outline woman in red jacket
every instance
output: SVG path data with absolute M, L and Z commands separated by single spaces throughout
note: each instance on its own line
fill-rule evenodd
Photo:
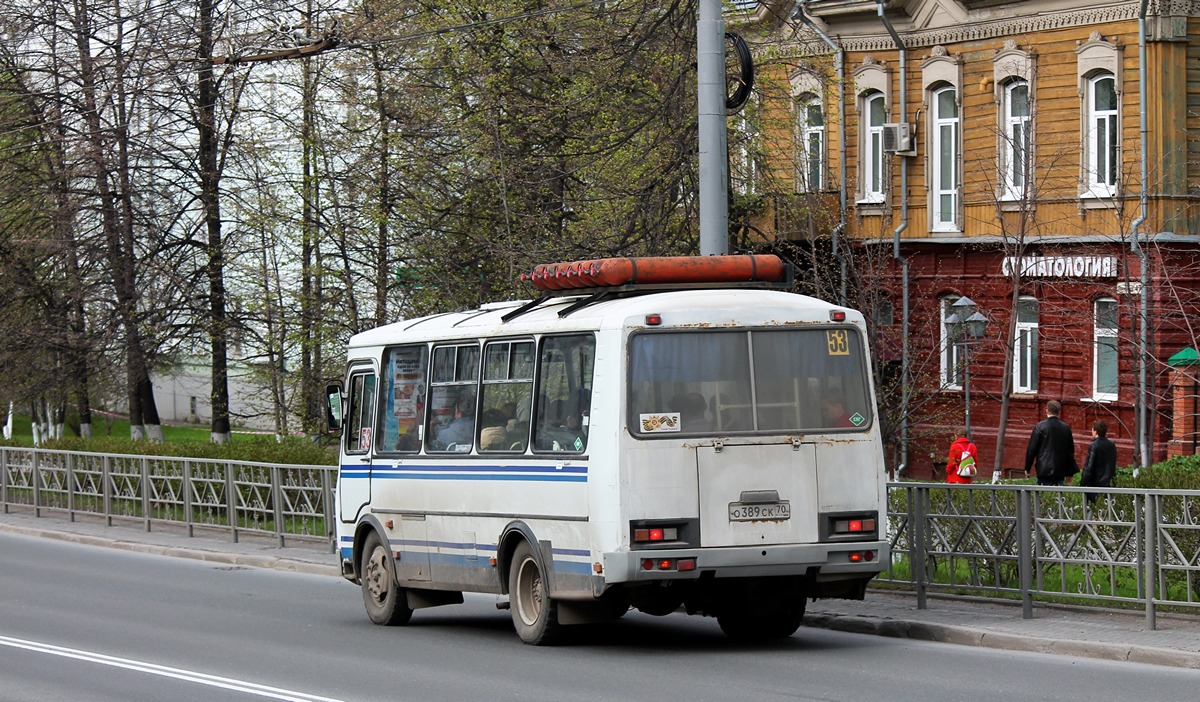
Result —
M 962 429 L 957 433 L 957 437 L 951 445 L 946 468 L 946 483 L 960 483 L 969 484 L 973 482 L 974 474 L 977 470 L 978 448 L 966 435 L 966 430 Z M 968 471 L 964 471 L 964 458 L 970 458 L 967 462 L 972 468 Z M 961 475 L 960 471 L 972 473 L 970 475 Z

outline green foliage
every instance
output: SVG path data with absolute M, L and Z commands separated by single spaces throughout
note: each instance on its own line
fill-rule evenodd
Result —
M 205 440 L 179 440 L 154 443 L 111 437 L 87 439 L 67 438 L 43 444 L 43 448 L 63 450 L 142 455 L 206 458 L 249 461 L 276 464 L 299 465 L 336 465 L 336 454 L 325 447 L 303 438 L 288 438 L 278 442 L 269 437 L 240 438 L 222 445 L 215 444 Z
M 1172 458 L 1139 471 L 1138 477 L 1134 479 L 1132 468 L 1119 469 L 1114 486 L 1123 488 L 1200 490 L 1200 455 L 1192 455 Z

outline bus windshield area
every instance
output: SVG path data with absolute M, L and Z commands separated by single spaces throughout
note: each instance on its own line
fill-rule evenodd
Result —
M 864 431 L 871 425 L 873 414 L 861 337 L 853 327 L 722 331 L 646 332 L 632 336 L 630 344 L 629 424 L 636 436 L 719 434 L 846 432 Z

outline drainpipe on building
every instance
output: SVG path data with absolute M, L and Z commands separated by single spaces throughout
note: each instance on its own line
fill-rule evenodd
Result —
M 910 352 L 909 343 L 910 311 L 910 285 L 908 260 L 901 254 L 900 247 L 901 236 L 908 226 L 907 159 L 900 157 L 900 194 L 901 212 L 900 223 L 893 231 L 893 257 L 901 267 L 902 283 L 902 331 L 901 416 L 900 436 L 901 450 L 901 463 L 897 471 L 898 474 L 908 462 L 908 411 L 910 395 Z M 901 120 L 907 122 L 906 89 L 906 46 L 884 13 L 884 0 L 877 0 L 877 13 L 897 47 L 899 58 L 899 109 Z
M 1147 194 L 1148 166 L 1147 160 L 1148 130 L 1145 106 L 1147 102 L 1146 43 L 1147 39 L 1146 20 L 1148 0 L 1142 0 L 1139 10 L 1138 21 L 1139 47 L 1139 104 L 1143 107 L 1139 111 L 1141 192 L 1140 197 L 1140 213 L 1131 225 L 1131 249 L 1138 255 L 1140 263 L 1139 318 L 1138 408 L 1138 462 L 1141 467 L 1147 467 L 1150 463 L 1148 412 L 1149 396 L 1147 367 L 1149 308 L 1149 275 L 1148 256 L 1139 240 L 1141 227 L 1147 216 L 1148 207 Z M 1139 473 L 1135 466 L 1134 475 Z
M 837 81 L 839 128 L 839 220 L 831 232 L 831 245 L 836 259 L 839 263 L 840 278 L 839 303 L 845 305 L 847 298 L 848 263 L 842 252 L 841 238 L 847 226 L 847 214 L 848 208 L 846 188 L 847 178 L 847 167 L 846 116 L 844 92 L 845 88 L 845 72 L 844 49 L 823 31 L 804 11 L 804 6 L 812 0 L 798 0 L 795 5 L 791 14 L 792 18 L 800 20 L 816 34 L 835 54 Z

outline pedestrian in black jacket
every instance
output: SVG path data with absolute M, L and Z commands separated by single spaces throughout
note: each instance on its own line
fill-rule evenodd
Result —
M 1028 478 L 1036 462 L 1037 485 L 1062 486 L 1064 481 L 1080 471 L 1075 456 L 1075 448 L 1071 427 L 1059 418 L 1061 411 L 1061 403 L 1053 400 L 1047 403 L 1047 418 L 1036 424 L 1030 438 L 1025 459 L 1024 472 Z
M 1080 481 L 1080 486 L 1089 487 L 1110 487 L 1115 476 L 1117 455 L 1115 444 L 1107 438 L 1107 423 L 1101 419 L 1093 422 L 1092 435 L 1094 439 L 1089 446 Z M 1089 504 L 1094 503 L 1097 497 L 1097 493 L 1087 493 L 1086 498 Z

